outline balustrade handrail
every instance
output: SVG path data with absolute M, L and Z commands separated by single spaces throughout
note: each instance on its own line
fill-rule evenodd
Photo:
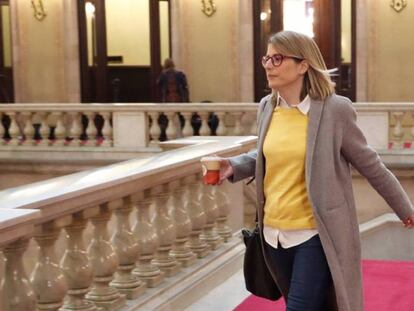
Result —
M 199 112 L 204 111 L 208 112 L 223 111 L 256 111 L 258 104 L 256 103 L 178 103 L 125 103 L 111 103 L 105 104 L 93 103 L 89 104 L 71 103 L 64 104 L 60 103 L 51 103 L 41 104 L 37 103 L 31 104 L 19 104 L 0 104 L 0 112 L 31 112 L 35 111 L 40 112 L 56 112 L 71 111 L 76 112 L 91 111 L 114 112 L 126 112 L 130 111 L 139 112 L 169 112 L 174 111 L 187 112 Z
M 180 149 L 163 152 L 148 158 L 130 160 L 104 167 L 85 171 L 0 191 L 1 209 L 41 209 L 42 217 L 37 220 L 37 224 L 44 223 L 115 199 L 119 199 L 137 192 L 164 184 L 175 179 L 194 174 L 201 171 L 199 158 L 213 154 L 227 156 L 241 153 L 254 148 L 257 137 L 252 136 L 245 137 L 219 137 L 209 140 L 201 139 L 196 143 L 197 138 L 190 140 L 195 144 Z
M 6 112 L 11 111 L 15 112 L 26 111 L 46 111 L 50 112 L 67 111 L 75 111 L 79 112 L 86 111 L 105 111 L 109 112 L 122 111 L 140 111 L 144 112 L 155 111 L 205 111 L 255 111 L 259 103 L 232 103 L 227 103 L 104 103 L 106 104 L 98 103 L 28 103 L 0 104 L 0 112 Z M 414 102 L 356 102 L 353 104 L 357 111 L 396 111 L 394 110 L 410 111 L 414 111 Z
M 414 102 L 395 102 L 391 103 L 385 102 L 358 102 L 354 103 L 354 105 L 355 109 L 359 112 L 380 112 L 401 111 L 414 111 Z

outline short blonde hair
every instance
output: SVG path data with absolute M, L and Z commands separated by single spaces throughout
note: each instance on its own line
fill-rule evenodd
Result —
M 331 70 L 327 70 L 326 66 L 319 48 L 313 39 L 306 35 L 292 31 L 281 31 L 271 36 L 268 41 L 268 44 L 270 44 L 280 53 L 287 56 L 294 56 L 305 60 L 309 64 L 309 68 L 306 74 L 305 74 L 301 97 L 307 94 L 313 99 L 317 99 L 322 100 L 335 92 L 335 84 L 331 79 L 330 74 Z

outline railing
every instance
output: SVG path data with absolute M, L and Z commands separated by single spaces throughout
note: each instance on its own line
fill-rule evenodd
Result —
M 205 136 L 215 135 L 222 136 L 256 135 L 256 117 L 257 103 L 206 103 L 204 104 L 20 104 L 0 105 L 0 110 L 3 126 L 0 126 L 0 135 L 3 139 L 0 149 L 25 150 L 34 146 L 56 149 L 88 147 L 97 149 L 114 148 L 132 148 L 157 146 L 160 141 L 196 135 Z M 379 149 L 414 149 L 414 103 L 355 103 L 360 124 L 372 145 Z
M 213 134 L 220 136 L 239 135 L 254 135 L 256 130 L 255 116 L 257 104 L 170 104 L 166 105 L 156 104 L 14 104 L 12 105 L 0 105 L 0 110 L 3 126 L 0 126 L 0 136 L 4 137 L 2 146 L 41 146 L 60 147 L 64 146 L 107 147 L 147 147 L 150 143 L 157 144 L 161 135 L 162 140 L 196 135 L 207 136 Z M 217 127 L 212 134 L 208 124 L 217 123 Z M 181 128 L 180 122 L 184 123 Z M 214 112 L 214 116 L 210 115 Z
M 141 307 L 145 309 L 152 297 L 152 308 L 161 302 L 173 305 L 177 295 L 176 290 L 168 300 L 167 289 L 181 282 L 188 288 L 189 276 L 202 269 L 210 257 L 213 262 L 216 257 L 240 244 L 240 240 L 232 238 L 234 231 L 242 226 L 232 224 L 232 216 L 243 213 L 242 188 L 228 183 L 215 187 L 203 185 L 200 179 L 200 157 L 214 153 L 227 156 L 245 152 L 255 146 L 256 137 L 234 138 L 222 138 L 208 141 L 202 140 L 195 146 L 164 152 L 147 159 L 132 160 L 102 168 L 69 175 L 0 192 L 0 245 L 6 260 L 1 291 L 1 310 L 99 310 L 136 310 Z M 25 253 L 32 238 L 37 243 L 39 250 L 36 257 L 33 248 L 26 257 Z M 24 267 L 35 265 L 29 279 Z M 160 291 L 165 299 L 159 299 Z M 86 248 L 84 240 L 89 240 Z
M 366 136 L 371 145 L 381 150 L 388 149 L 393 150 L 414 149 L 414 103 L 356 103 L 355 106 L 358 113 L 358 121 Z

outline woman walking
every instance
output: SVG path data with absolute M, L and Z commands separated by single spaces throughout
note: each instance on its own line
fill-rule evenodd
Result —
M 267 52 L 262 61 L 272 93 L 261 100 L 258 111 L 258 141 L 256 150 L 239 156 L 221 159 L 220 179 L 236 182 L 254 175 L 257 184 L 258 220 L 265 259 L 275 281 L 286 302 L 288 311 L 319 311 L 324 310 L 363 311 L 360 238 L 352 186 L 350 164 L 362 174 L 384 199 L 408 228 L 412 228 L 414 224 L 414 213 L 412 204 L 397 179 L 384 165 L 377 154 L 367 143 L 363 134 L 356 124 L 356 113 L 350 100 L 334 94 L 334 87 L 318 47 L 309 36 L 290 31 L 283 31 L 270 36 Z

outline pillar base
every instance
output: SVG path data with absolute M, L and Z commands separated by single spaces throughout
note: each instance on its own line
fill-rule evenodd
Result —
M 196 260 L 197 257 L 195 253 L 194 253 L 189 249 L 186 251 L 173 250 L 169 253 L 181 264 L 182 267 L 188 267 L 192 265 Z
M 153 288 L 159 285 L 164 279 L 164 274 L 159 268 L 154 266 L 151 270 L 148 270 L 140 269 L 140 267 L 135 268 L 132 273 L 135 276 L 139 279 L 146 284 L 146 287 L 151 288 Z

